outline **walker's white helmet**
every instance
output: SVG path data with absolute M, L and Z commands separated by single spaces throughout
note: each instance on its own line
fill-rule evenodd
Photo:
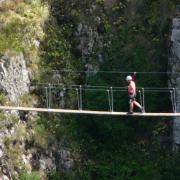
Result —
M 132 77 L 130 75 L 126 77 L 126 81 L 131 81 L 132 79 Z

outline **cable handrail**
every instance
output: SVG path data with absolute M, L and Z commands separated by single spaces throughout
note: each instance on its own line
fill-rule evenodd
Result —
M 57 93 L 60 93 L 61 99 L 64 94 L 70 92 L 66 90 L 73 90 L 76 94 L 76 100 L 78 108 L 80 111 L 84 110 L 83 106 L 85 106 L 83 102 L 86 94 L 86 91 L 90 91 L 91 94 L 94 91 L 98 92 L 98 91 L 102 93 L 102 96 L 108 100 L 109 111 L 112 112 L 114 111 L 114 105 L 116 105 L 114 97 L 118 98 L 117 97 L 117 94 L 116 92 L 121 92 L 123 93 L 118 93 L 119 94 L 123 95 L 125 91 L 128 96 L 128 91 L 127 86 L 116 87 L 110 86 L 103 86 L 83 85 L 66 85 L 60 84 L 40 83 L 34 83 L 33 90 L 35 90 L 35 88 L 40 88 L 45 90 L 42 91 L 44 91 L 46 99 L 46 105 L 47 109 L 51 109 L 54 106 L 52 101 L 56 99 L 52 97 Z M 167 93 L 170 94 L 166 97 L 170 100 L 172 105 L 172 109 L 174 113 L 176 113 L 177 105 L 176 98 L 177 89 L 180 89 L 180 88 L 168 87 L 137 87 L 137 94 L 139 91 L 141 105 L 145 110 L 145 104 L 146 106 L 145 99 L 147 98 L 145 98 L 148 93 L 159 93 L 158 96 L 161 93 Z M 116 94 L 113 95 L 113 93 L 116 93 Z M 63 94 L 62 96 L 61 94 L 62 92 Z M 158 94 L 154 94 L 155 95 L 157 95 Z
M 74 73 L 101 73 L 116 74 L 131 74 L 135 72 L 133 71 L 124 71 L 116 70 L 112 71 L 104 70 L 71 70 L 65 69 L 67 70 L 61 69 L 57 70 L 41 70 L 41 72 L 59 72 Z M 180 74 L 180 72 L 176 72 L 164 71 L 138 71 L 135 73 L 140 74 Z
M 83 90 L 84 89 L 99 89 L 97 88 L 104 89 L 102 88 L 107 89 L 108 89 L 112 87 L 114 90 L 117 89 L 127 89 L 127 86 L 102 86 L 86 85 L 64 85 L 52 83 L 53 84 L 47 83 L 37 83 L 35 84 L 31 84 L 30 87 L 35 87 L 33 86 L 39 87 L 46 88 L 44 87 L 59 88 L 63 88 L 67 89 L 72 88 L 77 88 L 81 86 Z M 143 88 L 146 90 L 165 90 L 180 89 L 180 88 L 168 87 L 137 87 L 137 90 L 139 90 Z

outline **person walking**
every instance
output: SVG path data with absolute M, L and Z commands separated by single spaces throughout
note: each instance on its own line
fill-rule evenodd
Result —
M 134 106 L 136 106 L 141 110 L 142 114 L 144 111 L 143 107 L 136 101 L 136 86 L 135 81 L 136 75 L 135 77 L 136 73 L 135 73 L 131 76 L 132 75 L 128 75 L 126 78 L 127 83 L 128 81 L 128 88 L 129 100 L 130 108 L 128 113 L 130 114 L 134 114 L 133 113 Z

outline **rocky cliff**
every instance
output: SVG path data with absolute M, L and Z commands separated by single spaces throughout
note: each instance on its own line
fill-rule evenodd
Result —
M 30 82 L 34 77 L 31 71 L 36 71 L 38 62 L 40 58 L 39 55 L 40 42 L 44 38 L 43 26 L 48 16 L 48 4 L 42 4 L 41 0 L 29 1 L 14 1 L 8 0 L 6 1 L 0 0 L 0 31 L 1 35 L 0 40 L 0 81 L 1 105 L 10 105 L 15 106 L 22 105 L 22 101 L 30 102 L 33 98 L 30 94 L 29 90 Z M 27 176 L 35 171 L 41 172 L 35 177 L 46 179 L 47 174 L 46 171 L 62 170 L 66 171 L 71 170 L 74 164 L 70 151 L 64 148 L 63 143 L 59 141 L 52 135 L 50 136 L 43 125 L 39 125 L 38 122 L 41 118 L 37 113 L 33 113 L 21 111 L 4 111 L 0 113 L 0 179 L 18 179 L 21 177 L 27 178 Z
M 0 65 L 1 69 L 0 74 L 1 74 L 1 78 L 0 87 L 4 94 L 7 94 L 8 97 L 11 102 L 16 102 L 14 103 L 18 104 L 18 99 L 25 94 L 29 92 L 29 86 L 30 82 L 29 75 L 26 65 L 26 62 L 24 57 L 22 53 L 19 55 L 13 56 L 3 55 L 0 59 L 1 64 Z
M 170 70 L 172 73 L 170 77 L 170 87 L 172 87 L 176 88 L 175 95 L 176 99 L 175 97 L 176 112 L 180 112 L 180 88 L 180 77 L 178 72 L 180 71 L 180 15 L 176 15 L 177 16 L 173 18 L 172 27 L 171 39 L 170 48 L 170 55 L 169 62 Z M 179 151 L 180 145 L 180 119 L 179 117 L 175 117 L 173 120 L 173 147 L 174 151 Z M 178 14 L 180 12 L 176 13 Z
M 65 69 L 85 70 L 84 76 L 92 80 L 96 84 L 105 86 L 114 85 L 119 86 L 124 85 L 124 76 L 105 74 L 100 75 L 96 73 L 102 66 L 106 70 L 114 70 L 129 71 L 135 68 L 139 71 L 161 71 L 163 60 L 167 59 L 162 45 L 166 38 L 167 22 L 174 4 L 167 1 L 157 1 L 129 0 L 125 1 L 109 0 L 102 1 L 60 0 L 35 0 L 31 1 L 23 0 L 0 0 L 0 104 L 20 106 L 23 97 L 26 105 L 35 97 L 39 105 L 47 105 L 40 100 L 46 97 L 39 89 L 33 89 L 33 93 L 28 91 L 31 80 L 37 84 L 42 81 L 56 83 L 61 85 L 77 83 L 86 83 L 85 78 L 78 74 L 68 75 L 64 72 L 59 73 L 58 69 Z M 0 178 L 9 179 L 48 179 L 48 176 L 54 173 L 54 179 L 63 179 L 63 175 L 68 172 L 64 179 L 100 179 L 105 178 L 124 179 L 140 175 L 140 170 L 144 172 L 139 165 L 139 160 L 132 161 L 131 156 L 143 159 L 143 168 L 154 169 L 154 163 L 150 164 L 149 159 L 150 152 L 146 146 L 160 147 L 156 143 L 157 136 L 165 131 L 164 121 L 154 126 L 155 123 L 150 121 L 115 121 L 108 118 L 85 116 L 76 118 L 59 114 L 40 114 L 21 111 L 5 111 L 0 113 Z M 170 65 L 173 73 L 179 71 L 180 52 L 179 47 L 180 22 L 178 15 L 173 22 Z M 55 101 L 63 107 L 74 108 L 73 99 L 77 99 L 76 92 L 69 93 L 71 89 L 64 89 L 62 91 L 51 90 Z M 94 108 L 97 101 L 101 110 L 107 102 L 105 96 L 94 93 L 92 97 L 87 95 L 87 101 L 92 100 L 94 104 L 87 103 L 87 108 Z M 178 149 L 180 142 L 180 128 L 179 119 L 174 118 L 174 149 Z M 143 86 L 156 86 L 162 83 L 161 79 L 141 77 Z M 126 97 L 115 96 L 117 110 L 121 109 L 123 104 L 125 111 L 128 106 Z M 172 87 L 180 87 L 180 78 L 174 74 L 171 78 Z M 159 104 L 148 101 L 148 106 L 152 106 L 157 112 Z M 34 76 L 39 69 L 41 76 Z M 177 103 L 180 96 L 176 91 Z M 127 150 L 122 149 L 122 145 L 127 147 Z M 127 161 L 123 155 L 124 151 L 127 157 Z M 56 99 L 56 93 L 61 97 Z M 160 105 L 165 104 L 165 103 L 160 101 Z M 95 70 L 95 74 L 89 72 Z M 136 150 L 140 147 L 140 153 Z M 47 74 L 48 70 L 53 73 Z M 69 96 L 65 96 L 67 91 Z M 154 99 L 149 96 L 149 100 Z M 112 160 L 116 159 L 115 164 Z M 134 169 L 135 164 L 138 168 Z

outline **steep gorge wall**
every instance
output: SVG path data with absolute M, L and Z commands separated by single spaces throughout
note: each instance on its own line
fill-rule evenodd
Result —
M 1 35 L 0 40 L 0 82 L 1 104 L 13 106 L 18 106 L 22 97 L 29 94 L 30 76 L 30 72 L 37 69 L 37 65 L 39 58 L 38 52 L 40 41 L 43 37 L 43 24 L 47 17 L 47 8 L 45 5 L 41 4 L 39 0 L 35 1 L 12 1 L 7 0 L 5 1 L 0 1 L 0 31 Z M 53 150 L 45 151 L 40 151 L 34 140 L 37 134 L 35 128 L 29 125 L 39 117 L 36 113 L 31 113 L 19 111 L 4 111 L 0 113 L 0 162 L 1 165 L 0 170 L 0 179 L 19 179 L 20 175 L 27 172 L 30 173 L 35 169 L 39 169 L 42 171 L 55 169 L 60 166 L 65 164 L 65 169 L 69 161 L 69 155 L 65 155 L 69 152 L 64 150 L 64 154 L 60 156 L 63 162 L 56 166 L 54 161 L 55 157 L 51 155 Z M 35 142 L 30 146 L 28 145 L 32 142 Z M 50 146 L 55 149 L 55 146 Z
M 34 78 L 32 71 L 38 71 L 38 65 L 40 58 L 40 44 L 43 40 L 45 33 L 43 28 L 46 20 L 48 19 L 49 5 L 41 3 L 41 0 L 27 1 L 14 1 L 8 0 L 6 1 L 0 1 L 0 31 L 1 35 L 0 40 L 0 88 L 1 96 L 6 96 L 5 100 L 1 104 L 16 106 L 20 105 L 22 98 L 25 98 L 26 103 L 30 97 L 30 102 L 33 98 L 29 93 L 29 87 L 31 79 Z M 37 113 L 33 113 L 21 111 L 5 111 L 5 112 L 0 113 L 0 163 L 4 167 L 0 167 L 0 179 L 19 179 L 22 174 L 32 174 L 35 170 L 40 172 L 36 177 L 46 179 L 47 171 L 70 171 L 74 166 L 74 162 L 70 151 L 64 147 L 63 139 L 58 140 L 51 134 L 49 134 L 43 124 L 39 125 L 37 121 L 40 121 L 41 117 Z
M 171 40 L 170 55 L 169 62 L 170 70 L 172 73 L 172 75 L 170 77 L 170 87 L 178 88 L 176 90 L 175 97 L 176 95 L 176 97 L 175 101 L 177 109 L 175 110 L 178 112 L 180 112 L 180 78 L 179 74 L 180 68 L 180 14 L 173 18 L 172 27 Z M 174 117 L 173 122 L 173 150 L 175 151 L 179 151 L 180 149 L 180 118 L 178 117 Z
M 5 55 L 0 58 L 1 64 L 1 73 L 0 71 L 1 77 L 0 86 L 2 91 L 8 96 L 10 101 L 16 103 L 17 106 L 18 102 L 18 99 L 22 96 L 27 93 L 29 93 L 29 82 L 30 84 L 29 74 L 27 69 L 25 60 L 23 54 L 19 54 L 21 55 L 11 56 Z
M 19 128 L 15 129 L 12 125 L 12 123 L 6 125 L 4 129 L 1 131 L 3 142 L 1 143 L 3 148 L 5 139 L 6 139 L 6 143 L 10 143 L 6 147 L 19 150 L 8 154 L 9 161 L 4 161 L 3 162 L 9 163 L 12 167 L 11 173 L 16 177 L 17 172 L 15 170 L 21 171 L 23 169 L 18 168 L 19 162 L 23 162 L 21 167 L 26 166 L 29 174 L 34 170 L 42 171 L 65 170 L 71 170 L 74 166 L 74 161 L 71 156 L 71 152 L 63 147 L 66 142 L 63 138 L 58 141 L 50 135 L 45 133 L 41 136 L 42 126 L 40 130 L 37 134 L 39 141 L 36 139 L 34 129 L 28 123 L 32 122 L 38 118 L 37 114 L 33 116 L 25 113 L 25 115 L 21 112 L 15 116 L 22 121 L 17 123 Z M 78 6 L 77 11 L 74 11 L 74 6 L 69 9 L 67 8 L 76 1 L 65 1 L 67 6 L 62 5 L 61 10 L 64 10 L 64 13 L 57 8 L 61 1 L 54 0 L 53 8 L 57 10 L 56 15 L 56 20 L 52 18 L 52 25 L 60 31 L 64 28 L 64 35 L 69 37 L 65 41 L 72 44 L 73 54 L 76 61 L 81 60 L 75 64 L 83 64 L 87 70 L 98 70 L 100 64 L 103 64 L 103 51 L 105 30 L 103 22 L 104 15 L 101 16 L 99 7 L 93 4 L 85 8 L 77 5 L 78 1 L 75 7 Z M 11 101 L 17 103 L 20 96 L 24 94 L 28 93 L 28 87 L 29 81 L 28 72 L 26 68 L 26 62 L 28 62 L 32 68 L 35 64 L 31 63 L 38 58 L 38 50 L 43 40 L 43 35 L 44 33 L 41 26 L 45 20 L 41 15 L 41 11 L 34 12 L 37 10 L 44 10 L 35 4 L 35 11 L 30 8 L 26 9 L 20 19 L 18 14 L 22 9 L 15 8 L 17 12 L 15 15 L 19 19 L 29 21 L 25 28 L 20 28 L 20 35 L 22 29 L 25 30 L 22 40 L 23 44 L 27 45 L 24 50 L 31 49 L 24 54 L 8 56 L 4 51 L 2 56 L 1 77 L 2 82 L 0 83 L 2 91 L 5 92 Z M 44 49 L 47 54 L 54 54 L 54 59 L 48 57 L 49 65 L 55 62 L 55 66 L 52 67 L 57 69 L 66 68 L 63 64 L 62 60 L 65 60 L 65 56 L 62 52 L 64 47 L 56 49 L 56 45 L 64 44 L 55 37 L 50 44 L 48 40 L 44 40 L 44 44 L 48 44 L 50 48 Z M 106 7 L 112 7 L 118 1 L 114 0 L 106 0 L 105 3 Z M 67 25 L 71 26 L 70 21 L 73 21 L 74 29 L 70 32 Z M 2 174 L 9 176 L 7 168 L 4 168 Z M 1 153 L 4 160 L 6 155 L 4 148 L 0 153 Z M 61 119 L 59 116 L 55 125 L 58 126 Z M 8 114 L 8 118 L 4 118 L 4 121 L 12 121 Z M 16 135 L 24 140 L 19 140 L 13 137 Z M 53 117 L 46 116 L 53 123 Z M 35 139 L 37 141 L 35 146 L 31 141 Z M 121 50 L 119 45 L 118 49 L 112 54 L 116 54 L 118 50 Z M 129 9 L 127 9 L 127 16 L 129 16 Z M 128 44 L 125 38 L 124 40 L 124 44 Z M 134 50 L 130 48 L 130 54 Z M 63 55 L 61 56 L 56 56 L 58 53 Z M 135 14 L 133 9 L 132 16 Z M 20 130 L 21 135 L 17 134 Z M 126 55 L 124 51 L 122 56 Z M 81 1 L 78 3 L 82 3 L 85 1 Z M 122 65 L 119 61 L 118 65 Z M 24 121 L 28 121 L 27 125 Z M 82 67 L 78 66 L 79 70 Z M 75 15 L 79 12 L 78 16 Z M 20 150 L 17 148 L 22 147 Z M 121 56 L 117 57 L 115 58 L 120 58 Z M 74 21 L 74 16 L 76 16 Z M 12 28 L 13 33 L 14 28 Z M 124 38 L 123 33 L 122 36 Z

